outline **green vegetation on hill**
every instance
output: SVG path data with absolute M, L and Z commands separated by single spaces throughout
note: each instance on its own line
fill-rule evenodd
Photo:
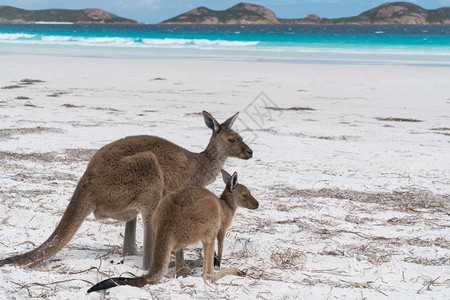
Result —
M 429 11 L 428 17 L 428 21 L 434 23 L 438 23 L 443 21 L 441 20 L 448 20 L 450 21 L 450 7 L 444 7 L 438 9 Z M 446 24 L 450 24 L 450 22 L 449 23 Z

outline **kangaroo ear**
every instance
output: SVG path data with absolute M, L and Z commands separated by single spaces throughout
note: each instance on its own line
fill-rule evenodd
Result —
M 230 191 L 233 191 L 237 184 L 237 180 L 238 176 L 237 177 L 237 172 L 234 172 L 231 178 L 230 187 Z
M 206 124 L 208 128 L 212 129 L 214 133 L 216 133 L 218 132 L 220 128 L 220 124 L 212 117 L 212 115 L 205 111 L 203 111 L 204 121 L 205 119 L 205 124 Z
M 237 112 L 237 113 L 228 119 L 224 122 L 223 123 L 222 125 L 228 128 L 231 128 L 233 125 L 236 119 L 239 114 L 239 112 Z
M 227 172 L 225 170 L 221 169 L 222 177 L 225 184 L 228 184 L 231 180 L 232 176 Z

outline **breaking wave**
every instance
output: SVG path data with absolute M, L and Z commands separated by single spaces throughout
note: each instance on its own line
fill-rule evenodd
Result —
M 0 33 L 0 41 L 6 41 L 10 40 L 11 41 L 24 40 L 31 39 L 36 37 L 37 36 L 33 34 L 19 33 Z
M 177 48 L 181 47 L 202 48 L 209 48 L 213 47 L 218 48 L 239 48 L 258 45 L 260 41 L 236 41 L 220 40 L 198 39 L 172 38 L 144 38 L 122 37 L 88 37 L 76 36 L 54 35 L 43 35 L 20 33 L 0 33 L 0 42 L 6 42 L 34 44 L 57 45 L 91 46 L 131 47 L 158 47 Z

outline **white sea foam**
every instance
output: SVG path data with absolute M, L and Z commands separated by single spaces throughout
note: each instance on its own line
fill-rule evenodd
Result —
M 41 41 L 48 43 L 53 43 L 66 42 L 71 40 L 73 38 L 70 36 L 42 36 L 41 39 Z
M 178 39 L 170 38 L 158 39 L 148 38 L 144 38 L 140 40 L 142 41 L 142 43 L 146 45 L 185 45 L 193 42 L 192 41 L 191 39 Z
M 4 41 L 11 40 L 28 39 L 36 37 L 37 36 L 33 34 L 19 33 L 0 33 L 0 41 L 6 40 Z
M 116 46 L 128 46 L 126 45 L 132 46 L 135 42 L 136 41 L 132 38 L 112 37 L 92 37 L 88 38 L 77 38 L 75 41 L 80 44 L 85 45 L 98 45 L 109 46 L 107 45 Z
M 174 45 L 201 46 L 214 46 L 235 47 L 241 47 L 254 46 L 260 43 L 257 41 L 235 41 L 219 40 L 197 39 L 170 38 L 158 39 L 152 39 L 146 38 L 141 41 L 147 45 L 163 45 L 167 46 Z
M 108 37 L 86 37 L 66 35 L 43 35 L 41 36 L 29 34 L 18 33 L 16 34 L 0 34 L 0 42 L 11 42 L 32 44 L 55 45 L 91 46 L 131 47 L 152 47 L 175 48 L 179 48 L 181 47 L 207 49 L 216 48 L 239 48 L 259 45 L 259 41 L 236 41 L 220 40 L 198 39 L 172 38 L 140 38 Z

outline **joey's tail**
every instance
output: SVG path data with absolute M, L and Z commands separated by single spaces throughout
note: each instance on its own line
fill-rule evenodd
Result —
M 155 242 L 153 255 L 152 264 L 148 273 L 140 277 L 131 278 L 117 277 L 107 279 L 100 282 L 96 284 L 87 291 L 88 293 L 107 289 L 121 285 L 127 285 L 139 287 L 142 287 L 148 284 L 156 284 L 167 272 L 168 267 L 170 258 L 170 253 L 173 247 L 173 243 L 170 237 L 164 236 L 157 233 L 155 238 Z
M 113 278 L 107 279 L 100 282 L 96 284 L 87 291 L 87 293 L 108 289 L 116 286 L 123 285 L 129 285 L 138 287 L 142 287 L 146 285 L 146 281 L 144 277 L 129 278 L 125 278 L 115 277 Z
M 78 185 L 68 206 L 55 230 L 49 238 L 41 245 L 35 249 L 26 253 L 0 260 L 0 267 L 6 264 L 13 264 L 35 266 L 40 264 L 53 256 L 67 244 L 75 234 L 85 219 L 92 211 L 92 209 L 88 203 L 83 203 L 82 199 L 80 199 L 80 189 Z

